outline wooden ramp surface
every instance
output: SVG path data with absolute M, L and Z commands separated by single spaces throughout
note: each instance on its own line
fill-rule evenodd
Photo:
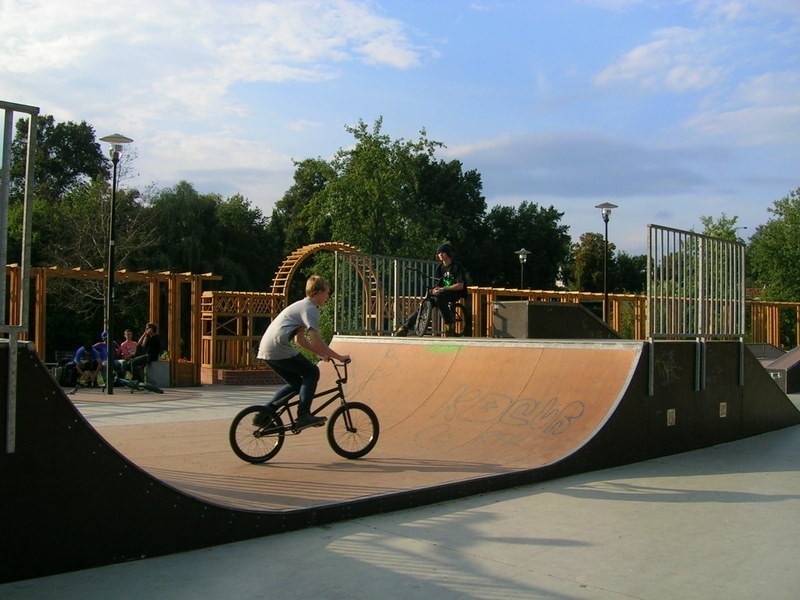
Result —
M 638 363 L 642 346 L 640 342 L 531 342 L 491 340 L 396 340 L 340 337 L 333 342 L 338 352 L 352 355 L 347 388 L 348 399 L 366 403 L 377 412 L 382 427 L 378 444 L 368 456 L 353 462 L 339 457 L 328 447 L 324 428 L 307 430 L 296 436 L 288 436 L 283 448 L 273 460 L 260 466 L 240 462 L 229 448 L 227 437 L 230 420 L 199 421 L 101 428 L 100 434 L 128 459 L 168 485 L 218 505 L 255 510 L 287 510 L 319 506 L 549 465 L 577 451 L 602 427 L 621 400 Z M 319 390 L 331 386 L 333 369 L 323 364 Z

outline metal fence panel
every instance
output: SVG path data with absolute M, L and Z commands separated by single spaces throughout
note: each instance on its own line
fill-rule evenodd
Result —
M 647 276 L 648 338 L 695 339 L 728 338 L 743 338 L 745 331 L 744 243 L 648 224 L 648 271 Z
M 435 279 L 436 268 L 439 263 L 435 261 L 337 251 L 335 255 L 335 268 L 334 329 L 337 334 L 378 335 L 390 332 L 400 325 L 410 313 L 414 311 Z

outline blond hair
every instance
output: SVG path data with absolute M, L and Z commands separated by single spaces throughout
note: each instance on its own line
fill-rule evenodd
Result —
M 311 298 L 318 293 L 323 291 L 329 288 L 327 281 L 322 277 L 318 275 L 313 275 L 308 278 L 305 288 L 305 291 L 307 298 Z

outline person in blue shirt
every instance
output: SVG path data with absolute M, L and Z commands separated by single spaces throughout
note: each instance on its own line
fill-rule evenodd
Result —
M 106 374 L 106 365 L 108 358 L 108 347 L 107 343 L 108 339 L 108 333 L 104 330 L 101 334 L 101 341 L 97 342 L 93 345 L 93 349 L 96 350 L 100 357 L 98 368 L 99 373 L 102 373 L 105 378 Z M 112 361 L 120 357 L 120 351 L 119 344 L 115 341 L 111 340 L 112 354 Z
M 98 387 L 97 380 L 97 375 L 101 360 L 100 354 L 89 341 L 77 350 L 73 360 L 79 377 L 84 379 L 87 387 Z

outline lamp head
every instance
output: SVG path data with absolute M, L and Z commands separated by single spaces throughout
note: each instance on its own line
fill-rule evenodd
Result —
M 518 255 L 520 263 L 522 264 L 526 263 L 527 259 L 527 256 L 532 253 L 531 252 L 527 250 L 524 247 L 514 253 Z
M 117 133 L 100 138 L 100 141 L 110 144 L 110 155 L 113 161 L 118 160 L 123 148 L 123 145 L 133 142 L 132 139 Z
M 608 223 L 612 209 L 619 207 L 611 203 L 606 202 L 601 204 L 596 205 L 595 208 L 601 209 L 602 218 L 605 223 Z

